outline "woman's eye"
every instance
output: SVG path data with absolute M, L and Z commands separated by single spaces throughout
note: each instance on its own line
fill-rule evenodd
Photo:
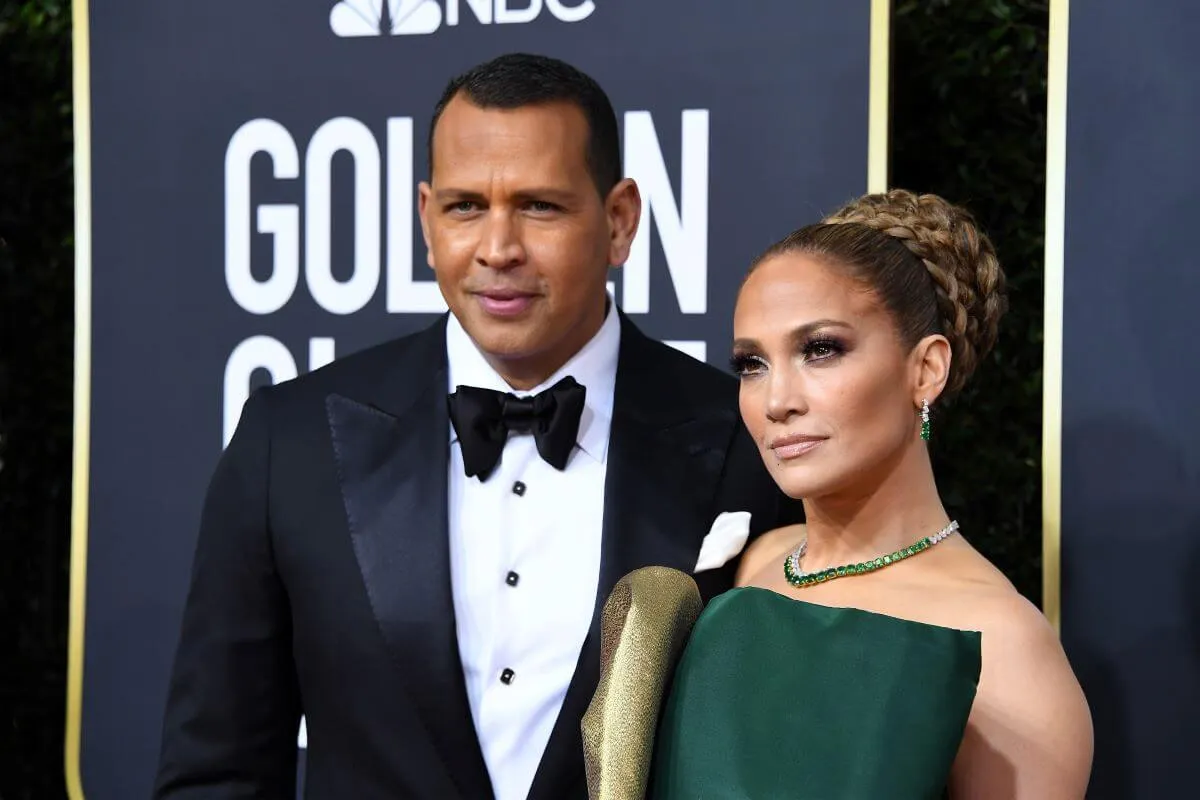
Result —
M 843 353 L 845 349 L 839 342 L 829 339 L 822 339 L 809 342 L 804 348 L 803 353 L 806 361 L 820 361 L 835 357 Z
M 743 354 L 735 354 L 730 361 L 731 369 L 737 377 L 744 377 L 760 373 L 766 369 L 766 364 L 760 357 Z

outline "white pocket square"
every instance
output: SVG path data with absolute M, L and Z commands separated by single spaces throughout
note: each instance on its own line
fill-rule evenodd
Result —
M 746 511 L 722 512 L 715 520 L 711 529 L 702 542 L 697 563 L 693 571 L 698 572 L 718 568 L 723 566 L 742 551 L 748 539 L 751 513 Z

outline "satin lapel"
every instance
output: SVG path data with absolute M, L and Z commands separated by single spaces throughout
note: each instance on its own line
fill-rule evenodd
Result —
M 397 663 L 396 684 L 406 688 L 462 797 L 491 797 L 490 784 L 472 721 L 457 644 L 449 562 L 447 504 L 448 428 L 443 327 L 438 326 L 433 341 L 420 343 L 412 363 L 395 365 L 395 375 L 381 380 L 376 397 L 359 399 L 330 394 L 326 404 L 348 527 L 367 595 L 387 649 Z
M 649 341 L 629 324 L 623 325 L 605 489 L 601 569 L 594 618 L 565 700 L 530 793 L 530 800 L 553 800 L 586 796 L 582 756 L 581 719 L 598 684 L 600 656 L 600 611 L 619 578 L 644 565 L 662 565 L 691 573 L 714 515 L 715 491 L 735 419 L 732 414 L 697 413 L 697 404 L 681 401 L 688 388 L 660 369 Z

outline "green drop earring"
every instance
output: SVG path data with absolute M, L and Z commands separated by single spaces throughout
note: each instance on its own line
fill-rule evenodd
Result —
M 929 441 L 931 435 L 930 414 L 929 404 L 927 400 L 923 400 L 920 413 L 922 422 L 921 427 L 921 438 L 925 441 Z

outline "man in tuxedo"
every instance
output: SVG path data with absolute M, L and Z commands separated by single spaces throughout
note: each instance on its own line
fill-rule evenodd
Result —
M 488 62 L 451 81 L 435 111 L 430 140 L 430 181 L 420 186 L 419 208 L 429 259 L 450 312 L 426 330 L 335 361 L 323 369 L 252 394 L 208 489 L 167 705 L 156 798 L 294 797 L 298 720 L 307 716 L 306 795 L 317 799 L 478 798 L 558 800 L 586 796 L 580 724 L 599 677 L 599 610 L 619 577 L 648 564 L 694 571 L 714 519 L 750 519 L 750 538 L 800 513 L 773 485 L 737 416 L 735 379 L 643 335 L 617 308 L 605 289 L 609 267 L 625 261 L 641 215 L 635 181 L 622 178 L 616 117 L 605 93 L 590 78 L 558 60 L 514 54 Z M 738 561 L 718 554 L 713 567 L 696 575 L 705 599 L 730 587 Z

